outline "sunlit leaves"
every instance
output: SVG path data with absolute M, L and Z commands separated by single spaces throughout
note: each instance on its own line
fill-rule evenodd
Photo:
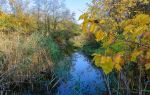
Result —
M 96 24 L 92 24 L 90 27 L 90 32 L 94 32 L 96 28 Z
M 18 17 L 17 17 L 12 14 L 0 13 L 0 31 L 6 32 L 5 31 L 9 32 L 13 32 L 13 31 L 17 32 L 19 30 L 20 33 L 21 31 L 24 32 L 32 32 L 33 30 L 36 26 L 36 21 L 34 17 L 30 16 L 22 15 Z
M 121 25 L 124 30 L 123 35 L 124 33 L 124 38 L 130 40 L 134 41 L 135 42 L 139 42 L 140 39 L 142 43 L 146 45 L 149 44 L 146 42 L 149 42 L 148 31 L 150 31 L 149 29 L 150 21 L 150 16 L 145 14 L 139 14 L 135 16 L 131 19 L 130 19 L 123 21 Z M 143 37 L 143 39 L 142 39 L 139 37 Z M 146 35 L 147 33 L 147 37 Z
M 115 55 L 114 58 L 114 62 L 117 64 L 122 64 L 123 66 L 124 63 L 123 56 L 119 53 Z
M 83 20 L 87 19 L 88 15 L 89 14 L 86 13 L 82 14 L 79 18 L 79 20 Z
M 146 59 L 150 61 L 150 49 L 148 50 L 147 51 L 145 57 Z
M 126 33 L 130 32 L 131 33 L 135 33 L 133 32 L 135 28 L 135 26 L 133 25 L 129 25 L 124 28 L 125 32 Z
M 121 65 L 119 64 L 115 64 L 115 68 L 117 71 L 121 71 L 122 69 Z
M 105 24 L 106 21 L 104 20 L 100 20 L 99 23 L 101 24 Z
M 143 39 L 148 40 L 150 41 L 150 32 L 145 32 L 143 35 Z
M 143 51 L 141 50 L 137 50 L 133 51 L 133 53 L 131 55 L 131 61 L 136 62 L 137 57 L 141 54 L 142 54 Z
M 122 55 L 120 54 L 115 55 L 114 58 L 112 58 L 109 56 L 104 56 L 99 54 L 95 54 L 92 56 L 94 56 L 93 60 L 94 60 L 96 66 L 102 68 L 105 74 L 109 74 L 113 69 L 114 67 L 117 71 L 121 71 L 122 70 L 122 66 L 124 63 L 124 61 Z
M 96 41 L 101 41 L 106 35 L 103 31 L 99 30 L 101 31 L 96 32 L 95 37 L 96 35 Z
M 108 40 L 106 41 L 107 45 L 109 45 L 115 42 L 115 36 L 114 32 L 109 32 L 108 36 Z
M 114 56 L 115 67 L 117 71 L 121 71 L 122 69 L 123 64 L 124 66 L 124 60 L 122 54 L 118 53 Z
M 150 1 L 146 0 L 142 0 L 144 4 L 149 4 Z
M 102 56 L 98 54 L 94 54 L 94 56 L 93 60 L 95 61 L 95 65 L 98 67 L 101 67 L 106 75 L 107 74 L 108 74 L 113 70 L 114 64 L 111 57 L 107 56 Z
M 6 13 L 1 13 L 0 16 L 0 31 L 10 31 L 10 32 L 14 30 L 16 26 L 16 22 L 14 22 L 15 18 L 13 16 L 5 14 Z
M 146 14 L 139 14 L 138 16 L 137 14 L 133 20 L 134 22 L 132 23 L 142 25 L 150 24 L 150 16 Z
M 140 10 L 136 9 L 139 3 L 142 4 L 149 4 L 149 0 L 121 0 L 117 1 L 111 0 L 104 0 L 103 2 L 101 1 L 97 1 L 97 2 L 101 2 L 100 5 L 96 4 L 97 5 L 96 7 L 92 6 L 91 12 L 84 14 L 80 17 L 80 19 L 84 19 L 83 25 L 87 26 L 83 28 L 84 31 L 88 31 L 92 32 L 95 36 L 96 41 L 101 43 L 101 47 L 99 49 L 103 48 L 103 52 L 96 52 L 94 56 L 94 60 L 97 67 L 101 67 L 105 73 L 106 74 L 110 73 L 113 69 L 120 71 L 123 69 L 125 64 L 135 62 L 135 63 L 145 65 L 146 69 L 150 69 L 150 57 L 149 59 L 150 54 L 149 54 L 147 49 L 150 47 L 150 15 L 140 11 Z M 103 8 L 98 7 L 97 6 L 104 6 L 103 7 Z
M 88 22 L 86 21 L 85 20 L 82 24 L 82 28 L 83 32 L 87 32 L 87 30 Z
M 130 35 L 133 39 L 136 39 L 136 37 L 141 36 L 144 32 L 148 31 L 149 27 L 148 29 L 148 25 L 150 24 L 150 16 L 145 14 L 140 14 L 136 16 L 132 19 L 125 21 L 123 27 L 124 25 L 124 35 L 126 36 Z
M 88 15 L 89 14 L 85 13 L 79 17 L 79 20 L 84 20 L 82 24 L 82 28 L 83 32 L 87 32 L 87 27 L 89 22 L 88 18 Z
M 94 61 L 96 66 L 98 66 L 100 63 L 101 59 L 101 55 L 99 54 L 93 54 L 94 57 L 93 60 Z

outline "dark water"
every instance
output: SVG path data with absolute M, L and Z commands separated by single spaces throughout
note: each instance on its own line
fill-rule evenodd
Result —
M 103 95 L 106 91 L 106 90 L 103 78 L 102 77 L 102 72 L 93 66 L 90 60 L 81 53 L 79 52 L 72 54 L 72 64 L 73 64 L 70 69 L 68 77 L 70 77 L 66 80 L 61 81 L 57 91 L 56 95 Z
M 77 53 L 72 54 L 72 56 L 65 59 L 65 61 L 68 59 L 72 61 L 68 63 L 63 62 L 59 63 L 60 66 L 55 68 L 57 69 L 56 74 L 57 72 L 60 74 L 57 74 L 61 80 L 60 81 L 54 90 L 55 91 L 51 91 L 51 89 L 49 89 L 49 84 L 51 84 L 51 81 L 49 80 L 45 81 L 45 80 L 40 84 L 42 84 L 39 89 L 37 86 L 37 89 L 34 90 L 29 87 L 30 88 L 22 92 L 18 93 L 18 92 L 15 94 L 14 92 L 10 94 L 0 94 L 2 95 L 103 95 L 106 91 L 106 90 L 104 82 L 102 75 L 102 71 L 99 69 L 95 68 L 92 64 L 92 63 L 84 54 L 80 52 L 75 52 Z M 61 76 L 58 75 L 61 74 Z

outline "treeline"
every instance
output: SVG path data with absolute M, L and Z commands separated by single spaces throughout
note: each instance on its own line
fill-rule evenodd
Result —
M 2 31 L 7 31 L 11 32 L 11 31 L 30 32 L 35 31 L 35 29 L 49 32 L 53 32 L 59 30 L 63 30 L 67 29 L 70 30 L 72 26 L 75 26 L 74 22 L 74 18 L 73 18 L 75 14 L 70 12 L 65 6 L 65 4 L 60 0 L 31 0 L 33 1 L 27 0 L 2 0 L 0 3 L 1 7 L 0 10 L 1 30 Z

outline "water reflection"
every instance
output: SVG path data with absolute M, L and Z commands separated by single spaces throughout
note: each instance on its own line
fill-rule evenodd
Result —
M 72 56 L 73 61 L 72 62 L 73 66 L 72 66 L 70 71 L 69 72 L 69 77 L 66 81 L 62 80 L 59 87 L 58 86 L 58 90 L 57 95 L 103 95 L 103 94 L 106 90 L 104 82 L 102 76 L 102 72 L 94 67 L 94 66 L 91 65 L 91 61 L 81 53 L 79 51 L 78 53 L 74 53 Z

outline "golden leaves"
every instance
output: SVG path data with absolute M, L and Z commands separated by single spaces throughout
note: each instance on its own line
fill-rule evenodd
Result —
M 143 38 L 146 40 L 149 40 L 150 42 L 150 32 L 146 32 L 143 34 Z
M 99 23 L 101 24 L 105 24 L 107 22 L 104 20 L 100 20 Z
M 124 63 L 123 56 L 122 55 L 118 53 L 119 54 L 116 54 L 114 58 L 114 62 L 117 64 L 119 64 L 123 65 Z
M 144 5 L 145 4 L 149 4 L 150 2 L 150 1 L 146 0 L 143 0 Z
M 87 19 L 88 15 L 89 14 L 86 13 L 82 14 L 79 18 L 79 20 L 83 20 Z
M 100 54 L 93 54 L 94 58 L 93 57 L 93 61 L 95 61 L 95 65 L 98 66 L 100 64 L 101 56 Z
M 86 13 L 82 14 L 79 18 L 79 20 L 84 20 L 82 24 L 82 28 L 83 32 L 87 32 L 87 28 L 89 20 L 88 22 L 88 13 Z
M 133 51 L 131 55 L 131 61 L 136 62 L 137 57 L 144 52 L 142 50 L 138 50 L 138 49 L 134 51 Z
M 126 34 L 128 32 L 133 33 L 133 32 L 135 28 L 135 26 L 133 25 L 129 25 L 124 28 Z
M 140 14 L 136 15 L 133 19 L 129 19 L 125 21 L 122 22 L 121 26 L 123 27 L 124 31 L 123 33 L 126 39 L 128 39 L 128 38 L 135 41 L 136 43 L 137 41 L 139 36 L 142 36 L 145 32 L 149 30 L 150 20 L 150 16 L 145 14 Z
M 117 71 L 121 71 L 122 69 L 121 65 L 119 64 L 115 64 L 115 68 Z
M 107 41 L 108 45 L 112 44 L 115 40 L 115 33 L 114 32 L 110 32 L 108 38 L 108 43 Z
M 98 54 L 94 54 L 94 56 L 93 60 L 95 61 L 95 65 L 98 67 L 101 67 L 106 75 L 110 73 L 113 69 L 114 65 L 111 57 L 107 56 L 102 56 Z
M 90 32 L 94 32 L 96 28 L 96 24 L 95 23 L 91 25 L 90 28 Z
M 112 55 L 113 51 L 112 49 L 108 48 L 105 50 L 105 53 L 108 55 Z
M 19 31 L 17 30 L 24 32 L 32 32 L 36 27 L 36 18 L 33 16 L 28 16 L 24 14 L 17 16 L 17 17 L 12 14 L 2 13 L 1 11 L 0 16 L 0 31 L 11 31 L 9 32 L 14 31 Z
M 117 71 L 121 71 L 125 65 L 126 61 L 131 62 L 137 62 L 137 59 L 143 59 L 141 60 L 142 62 L 141 63 L 146 66 L 146 69 L 150 68 L 150 53 L 148 53 L 145 49 L 144 45 L 149 46 L 150 40 L 150 15 L 146 14 L 143 13 L 138 10 L 134 10 L 132 11 L 128 9 L 137 6 L 137 2 L 140 3 L 145 4 L 149 3 L 148 0 L 126 0 L 114 1 L 113 4 L 112 4 L 112 0 L 103 1 L 105 2 L 101 2 L 103 6 L 103 8 L 102 9 L 98 9 L 95 7 L 91 10 L 92 12 L 88 14 L 85 14 L 80 17 L 80 19 L 84 19 L 84 23 L 86 27 L 87 28 L 83 28 L 84 32 L 88 30 L 94 34 L 95 36 L 96 41 L 101 42 L 101 45 L 104 50 L 103 52 L 100 51 L 101 54 L 95 54 L 93 60 L 95 61 L 95 65 L 102 68 L 105 73 L 105 74 L 109 74 L 112 70 L 112 69 L 116 69 Z M 108 12 L 109 9 L 110 13 L 110 15 L 104 14 L 99 14 L 102 13 Z M 131 13 L 135 11 L 135 16 L 132 17 Z M 111 8 L 115 9 L 110 11 L 110 6 L 109 8 L 110 3 L 112 5 Z M 131 18 L 127 17 L 131 15 Z
M 133 27 L 133 29 L 137 27 L 142 26 L 149 24 L 150 24 L 150 16 L 145 14 L 140 14 L 136 15 L 133 19 L 130 19 L 123 21 L 122 26 L 129 27 L 128 29 L 127 27 L 127 31 L 130 27 L 132 29 Z M 124 29 L 126 30 L 125 27 Z
M 148 26 L 146 25 L 142 25 L 144 26 L 140 26 L 134 29 L 134 34 L 138 36 L 138 35 L 142 35 L 144 32 L 148 30 Z
M 96 35 L 96 41 L 101 41 L 106 35 L 103 31 L 99 30 L 101 31 L 96 32 L 95 37 Z
M 87 32 L 87 28 L 88 24 L 87 21 L 84 21 L 82 24 L 82 28 L 83 32 Z
M 94 59 L 95 64 L 97 67 L 101 67 L 103 70 L 105 74 L 109 74 L 113 69 L 114 67 L 117 71 L 121 71 L 122 69 L 122 65 L 124 64 L 124 60 L 121 54 L 118 53 L 113 59 L 109 56 L 103 56 L 99 54 L 94 54 L 93 57 L 94 55 L 93 61 Z
M 136 24 L 143 25 L 150 24 L 150 16 L 146 14 L 138 14 L 140 15 L 136 15 L 133 19 L 133 23 Z
M 5 19 L 6 15 L 4 13 L 0 12 L 0 19 Z
M 115 36 L 117 35 L 113 32 L 109 32 L 106 36 L 105 42 L 103 44 L 104 49 L 105 48 L 114 43 L 116 39 Z
M 115 68 L 117 71 L 121 71 L 122 69 L 122 65 L 124 65 L 124 61 L 123 56 L 119 53 L 114 56 Z
M 146 52 L 145 59 L 150 60 L 150 50 L 149 50 Z

